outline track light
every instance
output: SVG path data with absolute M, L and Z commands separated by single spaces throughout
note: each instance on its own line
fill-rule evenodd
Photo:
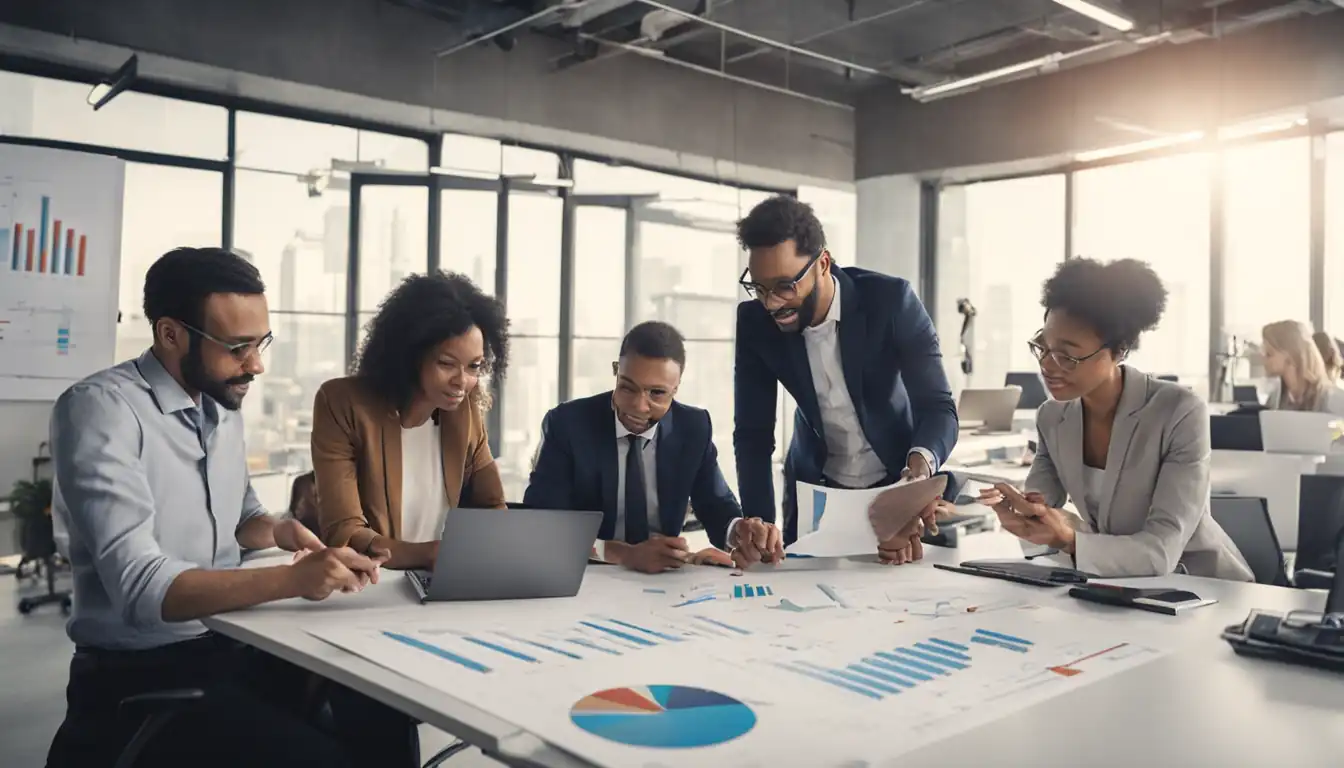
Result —
M 133 55 L 110 76 L 104 78 L 92 88 L 86 100 L 95 111 L 99 109 L 131 85 L 136 78 L 138 70 L 138 59 L 137 55 Z
M 1134 29 L 1135 25 L 1134 21 L 1119 13 L 1090 0 L 1052 0 L 1057 4 L 1074 11 L 1091 19 L 1121 32 L 1128 32 Z

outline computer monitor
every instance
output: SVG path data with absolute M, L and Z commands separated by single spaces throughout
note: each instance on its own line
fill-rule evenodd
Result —
M 1035 410 L 1048 400 L 1048 395 L 1038 372 L 1011 372 L 1006 374 L 1004 386 L 1017 386 L 1021 388 L 1021 396 L 1016 408 Z
M 1242 404 L 1248 403 L 1253 404 L 1260 404 L 1260 397 L 1257 388 L 1253 385 L 1234 385 L 1232 389 L 1232 398 L 1235 403 Z
M 1334 576 L 1326 604 L 1326 613 L 1337 614 L 1344 614 L 1344 532 L 1341 532 L 1336 547 L 1336 555 Z
M 1210 427 L 1211 447 L 1216 450 L 1263 451 L 1263 446 L 1260 419 L 1257 414 L 1210 415 Z
M 1344 531 L 1344 475 L 1302 475 L 1300 479 L 1297 552 L 1294 567 L 1326 572 L 1337 571 L 1339 564 L 1337 557 L 1337 543 Z

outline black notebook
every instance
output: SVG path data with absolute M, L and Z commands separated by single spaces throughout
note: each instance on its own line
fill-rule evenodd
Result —
M 1041 565 L 1020 561 L 977 560 L 964 562 L 956 566 L 935 564 L 935 568 L 949 571 L 1034 585 L 1052 587 L 1082 584 L 1087 582 L 1089 574 L 1073 569 L 1059 566 Z

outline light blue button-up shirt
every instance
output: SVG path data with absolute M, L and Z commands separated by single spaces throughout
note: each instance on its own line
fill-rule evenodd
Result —
M 188 639 L 206 631 L 200 622 L 168 623 L 162 619 L 162 602 L 172 581 L 185 570 L 239 567 L 242 557 L 235 531 L 242 522 L 265 513 L 251 487 L 247 470 L 242 417 L 203 395 L 198 406 L 149 350 L 137 358 L 95 374 L 70 388 L 56 401 L 51 421 L 51 449 L 55 467 L 53 513 L 69 534 L 68 552 L 74 574 L 74 606 L 67 633 L 77 645 L 114 649 L 145 649 Z

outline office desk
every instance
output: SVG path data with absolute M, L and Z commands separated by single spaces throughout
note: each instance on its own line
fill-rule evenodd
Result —
M 1011 707 L 1003 718 L 905 755 L 900 762 L 906 765 L 1154 766 L 1247 765 L 1337 766 L 1344 751 L 1344 728 L 1339 727 L 1344 705 L 1344 676 L 1237 657 L 1217 635 L 1223 626 L 1241 620 L 1252 607 L 1282 611 L 1322 608 L 1323 594 L 1181 576 L 1132 582 L 1187 588 L 1221 603 L 1174 618 L 1074 601 L 1061 590 L 1049 590 L 965 576 L 979 588 L 991 588 L 1070 612 L 1141 628 L 1174 652 L 1167 656 L 1035 706 Z M 210 628 L 352 687 L 472 743 L 508 763 L 575 766 L 586 764 L 465 701 L 397 674 L 321 642 L 304 631 L 319 622 L 352 620 L 363 612 L 405 611 L 413 598 L 400 575 L 390 578 L 358 595 L 340 596 L 325 603 L 287 602 L 208 619 Z M 927 563 L 1021 555 L 1020 545 L 1009 535 L 997 532 L 967 537 L 960 550 L 927 549 L 921 573 L 934 573 Z M 683 765 L 688 753 L 662 755 L 669 761 Z M 807 746 L 807 733 L 798 734 L 799 748 Z

